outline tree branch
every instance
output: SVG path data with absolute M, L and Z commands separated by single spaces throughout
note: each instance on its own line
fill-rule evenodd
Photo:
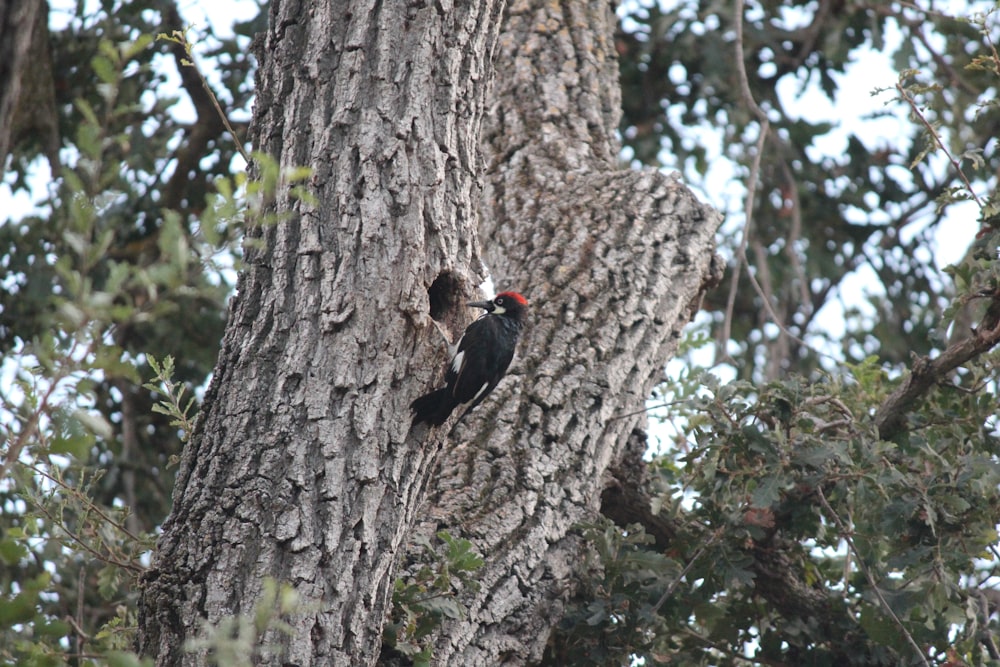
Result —
M 191 125 L 185 142 L 180 145 L 174 155 L 176 166 L 161 195 L 161 207 L 169 209 L 178 209 L 189 192 L 192 172 L 200 172 L 199 163 L 206 153 L 209 143 L 220 136 L 225 129 L 224 117 L 218 112 L 214 96 L 203 81 L 195 67 L 184 64 L 189 58 L 183 44 L 169 41 L 168 49 L 175 59 L 179 76 L 197 114 L 197 121 Z M 162 2 L 159 7 L 165 32 L 183 31 L 185 26 L 174 2 Z M 235 135 L 232 140 L 239 146 L 239 139 Z M 188 200 L 189 207 L 195 203 Z
M 622 460 L 608 471 L 612 480 L 602 492 L 600 513 L 622 528 L 635 523 L 642 525 L 646 533 L 653 537 L 655 548 L 662 551 L 667 549 L 673 542 L 679 528 L 667 514 L 656 514 L 652 511 L 651 500 L 647 492 L 648 481 L 646 464 L 642 458 L 647 446 L 647 433 L 640 429 L 633 429 L 630 433 L 623 451 Z
M 730 287 L 730 293 L 727 305 L 720 348 L 720 356 L 724 359 L 729 359 L 727 345 L 730 337 L 735 297 L 741 267 L 745 266 L 751 284 L 760 299 L 767 314 L 782 333 L 798 344 L 809 349 L 813 349 L 805 340 L 793 334 L 775 311 L 768 292 L 763 288 L 751 269 L 746 253 L 753 217 L 754 201 L 763 151 L 770 134 L 770 122 L 765 111 L 757 103 L 751 90 L 744 60 L 743 25 L 744 0 L 739 0 L 736 4 L 734 22 L 736 31 L 735 44 L 735 58 L 740 90 L 740 100 L 759 121 L 759 137 L 746 188 L 747 192 L 744 207 L 745 223 L 741 242 L 737 251 L 737 261 Z M 813 350 L 818 354 L 825 356 L 821 351 Z
M 871 590 L 878 600 L 881 606 L 904 635 L 910 645 L 925 667 L 930 667 L 927 657 L 919 645 L 884 597 L 870 569 L 865 563 L 853 540 L 849 529 L 828 502 L 821 486 L 816 489 L 821 504 L 833 520 L 850 550 L 854 555 L 859 568 L 868 582 Z
M 768 538 L 753 542 L 746 552 L 752 559 L 750 568 L 754 575 L 754 593 L 782 617 L 808 619 L 830 636 L 843 635 L 844 641 L 841 647 L 830 647 L 838 664 L 852 664 L 851 655 L 868 651 L 871 644 L 857 628 L 857 622 L 838 598 L 820 585 L 809 583 L 803 575 L 803 567 L 795 552 L 798 544 L 777 538 L 783 522 L 791 519 L 788 512 L 775 512 L 775 525 Z M 662 551 L 669 549 L 683 529 L 669 515 L 652 513 L 646 485 L 637 483 L 633 471 L 622 462 L 613 472 L 617 483 L 607 487 L 602 496 L 601 513 L 623 528 L 636 523 L 640 524 L 646 533 L 654 538 L 653 548 Z M 685 557 L 688 567 L 705 556 L 708 549 L 721 533 L 705 532 L 703 544 Z M 811 489 L 787 500 L 786 506 L 817 502 L 817 494 Z M 636 432 L 632 433 L 628 449 L 632 449 Z
M 947 375 L 960 366 L 993 348 L 1000 342 L 1000 293 L 992 295 L 993 301 L 979 328 L 969 338 L 950 346 L 936 358 L 922 357 L 914 363 L 909 376 L 883 403 L 873 418 L 881 439 L 890 440 L 903 430 L 906 416 L 920 397 L 936 384 L 945 380 Z
M 895 86 L 901 97 L 909 106 L 913 115 L 919 120 L 938 147 L 946 156 L 974 202 L 981 211 L 984 205 L 976 193 L 972 185 L 962 169 L 959 161 L 953 155 L 933 125 L 921 111 L 916 101 L 907 89 L 898 82 Z

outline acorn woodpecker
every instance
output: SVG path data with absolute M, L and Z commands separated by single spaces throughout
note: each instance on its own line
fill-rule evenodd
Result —
M 479 404 L 496 386 L 505 373 L 513 358 L 517 341 L 524 325 L 528 302 L 522 295 L 511 291 L 499 293 L 492 301 L 471 302 L 466 305 L 485 309 L 486 313 L 467 327 L 456 346 L 445 376 L 446 386 L 418 398 L 410 406 L 414 414 L 411 426 L 423 422 L 433 425 L 442 425 L 456 407 L 467 405 L 462 417 Z

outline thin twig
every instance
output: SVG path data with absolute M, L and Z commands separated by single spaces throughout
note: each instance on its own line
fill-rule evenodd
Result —
M 644 413 L 653 410 L 661 408 L 670 407 L 687 402 L 688 399 L 680 399 L 673 401 L 665 402 L 651 406 L 647 406 L 642 409 L 613 417 L 607 420 L 609 421 L 613 421 Z
M 734 48 L 736 65 L 739 79 L 741 99 L 760 121 L 758 141 L 748 180 L 745 204 L 745 223 L 734 269 L 732 274 L 720 346 L 723 359 L 729 359 L 727 347 L 730 339 L 737 290 L 742 268 L 746 261 L 746 248 L 751 228 L 753 199 L 759 172 L 762 153 L 769 133 L 769 121 L 754 99 L 750 89 L 744 61 L 743 24 L 744 0 L 738 0 L 735 7 L 734 20 L 736 32 Z
M 727 357 L 726 347 L 730 338 L 736 288 L 740 271 L 743 266 L 747 266 L 747 274 L 754 289 L 773 323 L 787 336 L 802 346 L 822 356 L 832 358 L 832 356 L 817 350 L 789 330 L 777 315 L 767 295 L 750 269 L 746 254 L 747 247 L 753 220 L 753 206 L 764 146 L 770 134 L 770 123 L 767 115 L 756 102 L 750 89 L 743 53 L 743 14 L 745 0 L 737 0 L 734 19 L 735 27 L 735 56 L 741 100 L 757 118 L 760 124 L 760 129 L 756 149 L 747 183 L 747 192 L 744 208 L 745 222 L 744 229 L 737 255 L 737 262 L 731 282 L 722 338 L 723 357 Z
M 727 644 L 722 645 L 698 633 L 689 626 L 685 626 L 680 630 L 685 634 L 701 642 L 708 647 L 721 653 L 735 660 L 741 661 L 751 665 L 770 665 L 776 667 L 787 667 L 787 663 L 768 659 L 760 656 L 755 656 L 752 658 L 746 657 Z
M 71 530 L 62 520 L 57 517 L 44 506 L 39 504 L 38 509 L 52 524 L 62 529 L 66 536 L 99 561 L 111 564 L 136 573 L 142 573 L 146 569 L 136 564 L 117 559 L 109 553 L 103 553 L 94 548 Z
M 745 0 L 737 0 L 734 19 L 736 35 L 735 36 L 736 64 L 742 101 L 759 120 L 764 124 L 768 123 L 767 115 L 756 102 L 750 89 L 748 76 L 746 70 L 744 52 L 744 37 L 743 20 Z M 767 135 L 766 130 L 762 130 L 761 135 Z
M 777 305 L 773 311 L 772 319 L 777 322 L 785 321 L 787 314 L 787 303 L 781 300 L 773 299 L 775 292 L 767 252 L 762 243 L 755 237 L 750 243 L 755 259 L 755 273 L 754 278 L 760 286 L 758 293 L 761 299 L 770 305 L 773 301 Z M 783 363 L 790 358 L 790 349 L 789 338 L 784 327 L 779 327 L 779 335 L 769 345 L 765 376 L 769 380 L 775 380 L 780 377 Z
M 191 44 L 187 38 L 186 30 L 173 30 L 170 35 L 163 33 L 158 37 L 177 44 L 184 50 L 188 60 L 180 63 L 193 69 L 225 128 L 233 138 L 235 146 L 248 165 L 252 162 L 251 157 L 244 147 L 239 137 L 221 106 L 215 93 L 208 83 L 196 61 Z
M 81 564 L 77 585 L 77 603 L 76 618 L 70 620 L 78 636 L 76 649 L 80 652 L 84 652 L 86 643 L 91 638 L 83 631 L 84 615 L 84 601 L 85 597 L 84 593 L 86 580 L 86 564 Z
M 976 596 L 983 617 L 980 631 L 981 641 L 986 648 L 991 658 L 995 660 L 1000 659 L 1000 651 L 989 629 L 991 613 L 989 602 L 983 590 L 976 590 Z
M 817 486 L 816 492 L 824 509 L 828 512 L 854 556 L 858 567 L 864 575 L 877 599 L 882 607 L 902 632 L 913 649 L 920 658 L 923 665 L 930 667 L 928 659 L 900 619 L 885 599 L 876 582 L 874 577 L 862 558 L 851 536 L 850 532 L 839 516 L 830 505 L 821 486 Z
M 125 535 L 136 544 L 141 543 L 141 539 L 130 531 L 127 527 L 116 521 L 108 515 L 97 505 L 81 494 L 77 488 L 68 484 L 61 479 L 52 475 L 46 471 L 33 464 L 22 464 L 29 469 L 61 487 L 72 495 L 75 495 L 85 501 L 88 510 L 97 514 L 103 521 L 117 529 Z
M 708 548 L 715 543 L 724 531 L 724 528 L 720 527 L 713 534 L 711 538 L 697 549 L 683 569 L 667 588 L 661 597 L 652 609 L 652 613 L 657 613 L 661 607 L 673 593 L 687 574 L 690 572 L 695 563 Z
M 816 429 L 816 433 L 819 434 L 842 427 L 850 426 L 854 423 L 852 419 L 839 419 L 828 422 L 817 423 Z
M 940 11 L 923 7 L 914 2 L 903 0 L 897 0 L 897 4 L 903 7 L 923 14 L 926 16 L 950 20 L 955 20 L 955 17 Z M 889 14 L 890 5 L 879 3 L 868 3 L 868 9 L 875 9 L 876 11 L 883 10 L 881 12 L 898 18 L 898 14 Z
M 252 163 L 251 156 L 247 151 L 220 104 L 217 97 L 199 68 L 194 61 L 192 55 L 191 65 L 195 70 L 206 92 L 210 98 L 226 129 L 233 138 L 235 147 L 248 165 Z
M 68 614 L 64 617 L 66 622 L 72 626 L 74 631 L 80 639 L 78 641 L 77 655 L 83 655 L 82 640 L 89 639 L 89 635 L 85 632 L 80 623 L 80 620 L 71 615 Z
M 960 164 L 945 145 L 940 136 L 933 126 L 926 118 L 920 110 L 915 100 L 899 82 L 894 85 L 906 103 L 910 106 L 912 112 L 926 129 L 937 145 L 944 153 L 947 157 L 955 171 L 964 184 L 967 190 L 979 209 L 983 210 L 983 204 L 975 192 L 970 182 L 961 168 Z
M 16 439 L 7 449 L 6 455 L 0 463 L 0 480 L 5 479 L 12 465 L 19 460 L 20 454 L 31 436 L 37 431 L 41 417 L 48 410 L 52 397 L 61 386 L 63 380 L 67 379 L 71 374 L 64 366 L 60 366 L 54 376 L 50 379 L 50 383 L 38 402 L 36 407 L 22 427 Z M 78 338 L 74 338 L 65 358 L 69 359 L 80 358 L 86 358 L 93 353 L 95 342 L 91 341 L 85 350 L 81 354 L 79 349 L 82 344 Z
M 785 250 L 799 284 L 799 297 L 804 305 L 809 305 L 812 311 L 812 303 L 809 291 L 809 283 L 796 246 L 801 237 L 802 227 L 802 214 L 801 201 L 798 190 L 798 184 L 792 171 L 789 167 L 787 161 L 782 161 L 781 166 L 786 181 L 788 185 L 788 190 L 791 201 L 791 225 L 785 245 Z

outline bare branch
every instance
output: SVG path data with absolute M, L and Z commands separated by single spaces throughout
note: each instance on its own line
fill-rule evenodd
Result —
M 930 663 L 922 650 L 883 596 L 870 570 L 864 562 L 852 538 L 849 530 L 837 513 L 833 510 L 825 496 L 822 486 L 816 486 L 816 493 L 822 505 L 837 526 L 841 535 L 846 542 L 850 550 L 854 554 L 858 567 L 865 577 L 883 609 L 884 609 L 901 631 L 925 667 L 930 667 Z
M 760 126 L 760 130 L 756 149 L 747 183 L 747 193 L 744 206 L 745 220 L 744 230 L 739 248 L 731 282 L 720 346 L 722 358 L 728 358 L 726 347 L 731 336 L 731 326 L 738 282 L 741 267 L 746 266 L 749 279 L 771 321 L 790 339 L 822 356 L 830 356 L 816 350 L 800 337 L 791 332 L 775 311 L 770 299 L 749 268 L 746 252 L 753 220 L 753 212 L 755 193 L 759 177 L 761 160 L 765 145 L 770 133 L 770 122 L 765 111 L 757 104 L 750 89 L 744 60 L 743 33 L 743 20 L 744 0 L 737 0 L 734 20 L 736 31 L 735 45 L 736 55 L 735 59 L 739 79 L 741 100 L 758 119 Z
M 961 168 L 960 164 L 947 147 L 934 127 L 926 118 L 919 108 L 915 100 L 903 86 L 897 82 L 895 87 L 902 97 L 902 98 L 910 107 L 912 112 L 926 129 L 937 145 L 946 155 L 955 171 L 964 184 L 966 189 L 980 210 L 983 208 L 983 204 L 975 192 L 970 182 Z
M 875 414 L 874 421 L 881 439 L 890 440 L 903 429 L 906 414 L 923 394 L 932 387 L 945 379 L 948 374 L 960 366 L 993 348 L 1000 342 L 1000 295 L 994 295 L 989 311 L 978 329 L 968 338 L 950 346 L 936 358 L 922 357 L 914 363 L 909 376 L 883 403 Z

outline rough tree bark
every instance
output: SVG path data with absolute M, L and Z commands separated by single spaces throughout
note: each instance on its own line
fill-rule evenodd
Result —
M 435 665 L 492 665 L 533 663 L 541 656 L 581 558 L 574 524 L 596 518 L 603 498 L 632 499 L 603 509 L 617 521 L 638 521 L 650 513 L 640 494 L 620 493 L 620 485 L 634 483 L 645 443 L 643 406 L 708 285 L 720 278 L 721 265 L 715 262 L 714 235 L 721 218 L 675 179 L 656 171 L 622 169 L 616 135 L 621 110 L 612 6 L 603 1 L 551 3 L 524 1 L 509 3 L 498 50 L 492 112 L 483 128 L 488 183 L 479 233 L 485 260 L 499 287 L 521 289 L 534 304 L 534 319 L 509 378 L 492 398 L 450 433 L 421 531 L 443 527 L 474 542 L 487 559 L 479 591 L 466 597 L 468 617 L 444 627 L 434 651 Z
M 58 166 L 58 123 L 56 119 L 51 59 L 48 37 L 48 3 L 44 0 L 0 0 L 0 165 L 5 165 L 10 149 L 23 137 L 32 135 L 46 155 L 54 172 Z
M 441 318 L 470 316 L 454 301 L 469 294 L 481 276 L 474 227 L 481 190 L 480 129 L 501 13 L 499 0 L 470 3 L 413 3 L 400 0 L 302 3 L 274 0 L 262 49 L 253 125 L 255 146 L 288 167 L 308 164 L 313 169 L 311 189 L 319 203 L 312 208 L 280 194 L 276 206 L 282 221 L 258 229 L 260 251 L 249 251 L 214 376 L 199 424 L 183 454 L 173 501 L 140 601 L 140 650 L 162 665 L 206 664 L 205 651 L 184 654 L 183 642 L 197 634 L 201 623 L 252 611 L 266 576 L 295 585 L 304 611 L 292 619 L 292 634 L 270 631 L 261 642 L 273 649 L 263 662 L 321 666 L 371 664 L 378 655 L 396 556 L 419 505 L 435 449 L 408 435 L 408 402 L 430 382 L 440 351 L 428 317 L 428 287 L 434 285 L 434 311 Z
M 613 42 L 614 16 L 606 0 L 510 5 L 498 47 L 502 3 L 306 2 L 274 1 L 262 51 L 254 125 L 257 146 L 287 166 L 309 164 L 317 207 L 278 198 L 282 221 L 258 230 L 263 249 L 250 252 L 203 415 L 183 457 L 170 513 L 140 603 L 140 648 L 162 665 L 204 664 L 205 654 L 181 652 L 201 623 L 252 610 L 266 576 L 294 584 L 303 602 L 289 635 L 271 632 L 263 640 L 278 650 L 268 664 L 374 665 L 398 555 L 415 529 L 428 531 L 443 526 L 474 541 L 487 560 L 480 591 L 466 600 L 469 617 L 442 629 L 434 662 L 458 665 L 521 664 L 539 659 L 580 551 L 571 527 L 598 512 L 601 494 L 634 459 L 643 403 L 715 271 L 713 238 L 719 219 L 675 180 L 654 171 L 630 172 L 617 165 L 618 86 Z M 479 246 L 498 287 L 522 290 L 533 302 L 533 322 L 508 380 L 460 426 L 409 432 L 408 402 L 440 378 L 443 353 L 428 314 L 455 332 L 472 316 L 462 305 L 481 276 Z
M 0 165 L 6 161 L 13 128 L 14 117 L 22 82 L 22 77 L 30 47 L 33 30 L 37 15 L 45 10 L 45 3 L 34 0 L 0 0 Z

